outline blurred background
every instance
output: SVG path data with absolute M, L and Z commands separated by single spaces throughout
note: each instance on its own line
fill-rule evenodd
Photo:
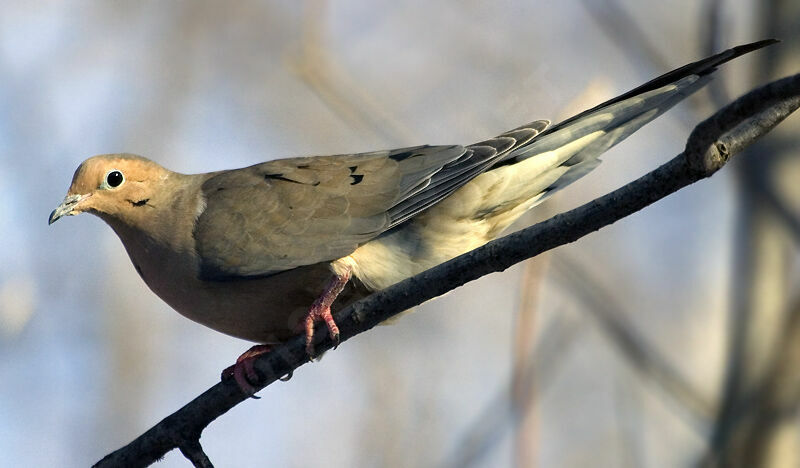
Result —
M 45 219 L 65 194 L 76 166 L 89 155 L 124 151 L 145 155 L 176 171 L 199 172 L 238 167 L 280 157 L 355 152 L 420 144 L 472 143 L 538 118 L 561 119 L 616 95 L 666 71 L 732 45 L 775 36 L 785 42 L 725 66 L 712 85 L 607 153 L 600 168 L 533 211 L 527 224 L 578 205 L 625 184 L 681 152 L 692 126 L 730 99 L 770 79 L 800 71 L 800 3 L 795 0 L 630 0 L 402 2 L 337 0 L 212 2 L 3 0 L 0 23 L 0 452 L 3 466 L 86 466 L 126 443 L 218 381 L 220 371 L 251 345 L 183 319 L 144 287 L 114 233 L 94 216 L 71 217 L 48 228 Z M 800 466 L 800 305 L 797 301 L 800 198 L 800 165 L 797 154 L 800 119 L 794 116 L 719 174 L 577 242 L 433 300 L 395 323 L 354 338 L 317 363 L 301 367 L 289 383 L 276 383 L 214 422 L 203 434 L 204 449 L 218 466 L 486 466 L 547 467 Z M 188 466 L 175 450 L 159 466 Z

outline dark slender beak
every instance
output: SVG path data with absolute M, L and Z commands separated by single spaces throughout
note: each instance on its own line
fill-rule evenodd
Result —
M 54 210 L 50 213 L 48 224 L 50 225 L 59 219 L 64 216 L 71 216 L 77 214 L 77 213 L 72 212 L 78 203 L 90 195 L 79 195 L 70 195 L 66 196 L 61 204 Z

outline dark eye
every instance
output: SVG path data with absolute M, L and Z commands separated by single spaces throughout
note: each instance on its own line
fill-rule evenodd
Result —
M 124 176 L 120 171 L 116 170 L 111 170 L 106 176 L 106 182 L 109 187 L 113 188 L 117 187 L 124 182 Z

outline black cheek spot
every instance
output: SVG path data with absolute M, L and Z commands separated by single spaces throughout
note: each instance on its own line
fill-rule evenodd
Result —
M 141 200 L 135 201 L 129 200 L 132 205 L 133 206 L 138 207 L 146 205 L 148 203 L 149 199 L 143 199 Z

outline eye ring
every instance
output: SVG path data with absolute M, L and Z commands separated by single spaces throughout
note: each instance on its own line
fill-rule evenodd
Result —
M 122 172 L 116 169 L 111 169 L 106 175 L 104 179 L 104 184 L 109 188 L 116 188 L 120 186 L 125 180 L 124 176 Z

